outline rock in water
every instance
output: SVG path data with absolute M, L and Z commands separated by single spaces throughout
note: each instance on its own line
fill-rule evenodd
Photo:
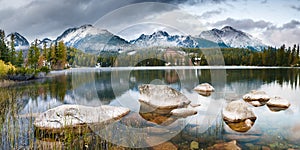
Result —
M 197 114 L 197 111 L 195 109 L 189 108 L 177 108 L 179 109 L 174 109 L 171 111 L 171 115 L 175 116 L 176 117 L 186 117 Z
M 253 90 L 249 93 L 244 95 L 243 98 L 245 101 L 254 101 L 263 102 L 267 102 L 270 98 L 271 97 L 267 95 L 264 91 L 259 91 Z
M 192 108 L 187 108 L 189 105 L 191 101 L 187 99 L 187 97 L 182 94 L 174 89 L 173 89 L 166 85 L 158 85 L 147 84 L 139 86 L 140 97 L 139 98 L 140 105 L 140 109 L 139 113 L 141 117 L 148 121 L 164 126 L 169 125 L 176 121 L 179 118 L 187 117 L 193 115 L 197 114 L 197 111 Z
M 204 83 L 200 84 L 194 88 L 194 90 L 199 91 L 213 92 L 215 90 L 213 86 L 212 86 L 208 83 Z
M 236 140 L 233 140 L 233 141 L 226 143 L 227 142 L 221 143 L 219 143 L 207 148 L 209 150 L 241 150 L 241 148 L 235 144 L 237 143 Z
M 190 149 L 193 150 L 199 149 L 199 143 L 195 141 L 192 141 L 190 145 Z
M 254 113 L 251 108 L 249 108 L 247 104 L 245 102 L 239 101 L 232 101 L 224 108 L 222 112 L 224 120 L 230 122 L 239 122 L 244 121 L 248 119 L 256 121 L 256 117 Z
M 97 107 L 91 107 L 79 105 L 62 105 L 48 110 L 43 113 L 35 119 L 34 124 L 35 127 L 40 130 L 50 131 L 52 133 L 59 133 L 63 130 L 67 128 L 73 128 L 71 129 L 81 128 L 84 126 L 102 125 L 106 124 L 116 120 L 128 114 L 130 110 L 127 108 L 104 105 Z M 85 132 L 84 130 L 80 132 Z
M 276 97 L 272 98 L 266 103 L 270 110 L 275 111 L 285 110 L 285 109 L 289 108 L 290 104 L 291 103 L 287 100 L 280 97 Z
M 184 108 L 188 106 L 191 102 L 186 96 L 179 92 L 174 89 L 173 89 L 166 85 L 159 85 L 146 84 L 139 86 L 139 90 L 140 94 L 139 101 L 141 103 L 141 107 L 140 112 L 154 112 L 162 114 L 169 114 L 173 109 L 180 108 Z
M 226 123 L 231 129 L 236 131 L 239 132 L 245 132 L 249 130 L 253 125 L 256 119 L 256 117 L 251 108 L 249 108 L 245 102 L 241 101 L 232 101 L 222 110 L 223 118 Z
M 214 87 L 212 86 L 208 83 L 203 83 L 199 85 L 194 88 L 195 92 L 196 91 L 201 95 L 206 96 L 210 96 L 211 94 L 211 92 L 215 91 Z

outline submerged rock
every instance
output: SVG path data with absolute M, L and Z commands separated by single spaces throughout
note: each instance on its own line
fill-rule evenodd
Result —
M 246 132 L 251 129 L 254 123 L 252 120 L 248 119 L 244 120 L 246 121 L 236 122 L 238 123 L 234 122 L 232 122 L 234 123 L 230 122 L 225 123 L 233 130 L 239 132 Z
M 63 105 L 50 109 L 46 111 L 36 118 L 33 124 L 37 129 L 42 130 L 50 131 L 52 133 L 59 133 L 63 130 L 68 128 L 77 129 L 78 127 L 79 132 L 90 132 L 86 130 L 82 130 L 82 128 L 88 129 L 87 127 L 93 126 L 104 125 L 111 122 L 116 120 L 128 114 L 130 110 L 127 108 L 119 107 L 104 105 L 97 107 L 91 107 L 79 105 Z
M 209 150 L 241 150 L 241 148 L 235 144 L 237 143 L 236 140 L 234 140 L 230 142 L 219 143 L 207 148 Z
M 154 112 L 163 114 L 167 114 L 171 112 L 171 110 L 178 108 L 184 108 L 188 106 L 191 102 L 188 98 L 181 93 L 173 89 L 166 85 L 159 85 L 145 84 L 140 86 L 139 85 L 139 90 L 140 94 L 139 101 L 141 104 L 141 110 L 139 111 L 146 112 Z
M 175 109 L 171 111 L 171 115 L 172 115 L 176 117 L 186 117 L 197 114 L 197 111 L 195 109 L 189 108 L 177 108 L 179 109 Z
M 153 147 L 151 148 L 154 150 L 178 150 L 178 149 L 173 143 L 169 142 L 165 142 L 165 143 L 160 144 Z
M 199 143 L 195 141 L 192 141 L 190 144 L 190 149 L 193 150 L 199 149 Z
M 259 107 L 265 105 L 265 102 L 255 101 L 247 101 L 248 103 L 255 107 Z
M 254 113 L 251 108 L 249 108 L 247 104 L 245 102 L 241 101 L 233 101 L 229 103 L 228 104 L 225 108 L 224 108 L 222 112 L 223 118 L 226 122 L 236 123 L 240 122 L 245 121 L 248 119 L 252 121 L 253 123 L 256 119 L 256 117 Z
M 247 104 L 245 102 L 241 101 L 232 101 L 222 110 L 223 119 L 230 128 L 235 131 L 240 132 L 246 132 L 251 129 L 256 119 L 256 117 L 254 113 L 251 108 L 249 108 Z
M 289 108 L 290 104 L 291 103 L 287 100 L 280 97 L 276 97 L 272 98 L 266 103 L 270 110 L 275 111 L 285 110 L 285 109 Z
M 244 95 L 243 98 L 245 101 L 254 101 L 263 102 L 267 102 L 270 98 L 271 97 L 267 95 L 264 91 L 259 91 L 253 90 L 249 93 Z

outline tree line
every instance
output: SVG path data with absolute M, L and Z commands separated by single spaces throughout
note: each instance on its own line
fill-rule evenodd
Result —
M 63 41 L 55 42 L 47 46 L 45 42 L 42 46 L 38 45 L 38 40 L 34 41 L 27 50 L 20 50 L 16 51 L 15 46 L 15 35 L 11 33 L 11 38 L 9 43 L 7 43 L 5 33 L 3 30 L 0 30 L 0 59 L 2 66 L 0 70 L 5 70 L 3 74 L 5 73 L 14 66 L 19 70 L 18 68 L 24 68 L 21 70 L 34 70 L 35 73 L 41 70 L 60 70 L 71 66 L 75 67 L 82 66 L 86 66 L 93 67 L 97 62 L 97 58 L 95 55 L 89 54 L 84 53 L 79 50 L 75 48 L 66 46 Z
M 223 57 L 224 55 L 224 60 L 226 65 L 236 65 L 257 66 L 299 66 L 300 62 L 299 55 L 299 45 L 295 45 L 292 47 L 288 47 L 288 48 L 284 45 L 283 45 L 279 48 L 269 47 L 261 51 L 254 51 L 242 49 L 229 48 L 227 49 L 222 49 Z
M 268 47 L 261 51 L 255 51 L 247 49 L 239 48 L 221 48 L 222 56 L 224 60 L 225 65 L 234 65 L 241 66 L 239 65 L 248 66 L 300 66 L 299 49 L 299 43 L 297 46 L 296 44 L 292 46 L 294 47 L 287 47 L 284 45 L 278 48 L 274 47 Z M 208 59 L 213 59 L 211 58 L 206 58 L 206 57 L 203 53 L 203 51 L 210 51 L 211 49 L 186 48 L 185 48 L 181 49 L 186 52 L 190 57 L 193 64 L 204 65 L 208 65 L 207 60 Z M 198 61 L 201 61 L 196 63 L 197 59 L 195 58 L 199 58 Z

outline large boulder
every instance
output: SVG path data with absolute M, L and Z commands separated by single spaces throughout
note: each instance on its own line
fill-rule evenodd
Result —
M 248 106 L 245 102 L 241 101 L 233 101 L 229 103 L 228 104 L 225 108 L 224 108 L 222 112 L 224 120 L 230 122 L 239 122 L 244 121 L 248 119 L 252 120 L 256 120 L 256 117 L 254 113 L 250 107 L 248 107 Z
M 259 91 L 253 90 L 249 93 L 244 95 L 243 98 L 245 101 L 254 101 L 263 102 L 267 102 L 270 98 L 271 97 L 267 95 L 264 91 Z
M 140 86 L 139 85 L 139 90 L 140 94 L 139 101 L 141 103 L 141 107 L 140 112 L 155 112 L 161 114 L 169 114 L 173 109 L 180 108 L 186 108 L 191 102 L 186 96 L 172 88 L 166 85 L 159 85 L 145 84 Z
M 186 96 L 179 92 L 174 89 L 173 89 L 166 85 L 159 85 L 146 84 L 139 86 L 140 97 L 139 98 L 140 105 L 140 109 L 139 113 L 141 117 L 148 121 L 161 125 L 169 125 L 176 121 L 178 118 L 182 118 L 197 114 L 197 111 L 191 107 L 192 108 L 186 108 L 191 105 L 190 104 L 191 102 Z
M 283 98 L 279 97 L 275 97 L 273 98 L 272 98 L 266 103 L 270 110 L 275 111 L 285 110 L 285 109 L 289 108 L 290 104 L 291 105 L 289 101 Z
M 79 105 L 62 105 L 57 107 L 50 109 L 46 111 L 36 118 L 33 124 L 37 129 L 47 131 L 53 133 L 59 133 L 65 129 L 73 129 L 79 132 L 91 132 L 83 129 L 90 129 L 91 126 L 100 126 L 114 121 L 128 114 L 131 111 L 127 108 L 104 105 L 97 107 L 91 107 Z
M 223 119 L 230 128 L 236 131 L 241 132 L 245 132 L 249 130 L 253 125 L 256 119 L 256 117 L 254 113 L 251 108 L 249 108 L 247 104 L 245 102 L 241 101 L 232 101 L 222 110 Z

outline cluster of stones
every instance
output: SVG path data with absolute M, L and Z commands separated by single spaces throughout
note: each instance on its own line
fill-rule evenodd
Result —
M 244 100 L 252 105 L 256 107 L 262 106 L 266 104 L 272 112 L 273 111 L 278 111 L 288 109 L 290 105 L 289 101 L 283 98 L 277 96 L 275 97 L 271 97 L 268 95 L 263 91 L 258 91 L 254 90 L 249 93 L 243 96 L 243 100 Z
M 252 108 L 249 107 L 247 103 L 248 103 L 256 107 L 267 105 L 271 111 L 279 111 L 287 109 L 290 105 L 289 101 L 280 97 L 272 97 L 272 98 L 263 91 L 258 91 L 254 90 L 249 93 L 244 95 L 243 97 L 243 101 L 238 100 L 230 102 L 222 111 L 223 119 L 230 128 L 238 132 L 247 132 L 253 125 L 256 119 L 256 117 L 252 109 Z

